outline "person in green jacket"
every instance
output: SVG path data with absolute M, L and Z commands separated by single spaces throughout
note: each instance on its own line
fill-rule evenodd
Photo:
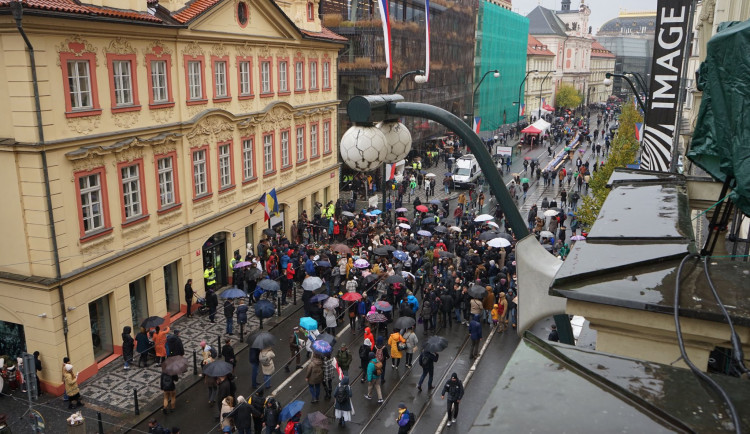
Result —
M 342 344 L 340 349 L 335 356 L 337 362 L 339 366 L 343 372 L 344 376 L 348 376 L 348 371 L 351 364 L 353 358 L 351 353 L 348 350 L 346 344 Z

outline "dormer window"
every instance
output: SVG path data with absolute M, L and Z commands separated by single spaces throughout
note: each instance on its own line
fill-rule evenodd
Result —
M 308 2 L 307 5 L 307 20 L 310 21 L 314 21 L 314 5 L 312 2 Z

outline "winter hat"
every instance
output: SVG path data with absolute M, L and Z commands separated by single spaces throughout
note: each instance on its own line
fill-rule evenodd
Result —
M 374 352 L 370 352 L 368 356 L 371 359 L 375 358 L 375 354 Z
M 205 348 L 206 344 L 206 341 L 204 340 L 203 339 L 200 343 L 200 347 L 203 348 Z
M 382 336 L 378 336 L 376 339 L 376 345 L 379 346 L 383 345 L 384 341 L 384 337 Z
M 398 408 L 401 409 L 405 409 L 407 408 L 405 404 L 402 401 L 400 404 L 399 402 Z
M 372 345 L 372 343 L 370 339 L 368 338 L 366 339 L 364 339 L 363 345 L 365 345 L 371 347 Z

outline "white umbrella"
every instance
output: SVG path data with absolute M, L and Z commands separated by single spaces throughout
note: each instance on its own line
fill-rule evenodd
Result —
M 554 236 L 554 235 L 552 232 L 548 231 L 541 231 L 540 233 L 540 237 L 545 238 L 550 238 Z
M 405 223 L 399 223 L 399 225 L 398 226 L 405 229 L 410 229 L 411 227 L 411 226 Z
M 404 278 L 408 277 L 415 278 L 415 276 L 411 273 L 406 271 L 402 271 L 401 273 Z
M 462 232 L 462 229 L 456 226 L 451 226 L 449 229 L 452 231 L 458 232 Z
M 428 178 L 433 178 L 437 176 L 433 173 L 428 173 L 424 176 Z
M 550 217 L 558 215 L 560 213 L 555 209 L 549 209 L 544 212 L 544 216 L 546 217 Z
M 483 222 L 491 220 L 495 219 L 494 218 L 494 217 L 488 214 L 480 214 L 479 216 L 475 217 L 474 221 L 477 222 Z
M 510 246 L 510 242 L 504 238 L 499 237 L 489 240 L 487 243 L 488 246 L 496 248 L 502 248 Z
M 486 224 L 490 226 L 492 226 L 499 229 L 499 225 L 497 223 L 490 221 L 489 220 Z
M 313 291 L 321 287 L 323 283 L 322 279 L 318 277 L 314 276 L 310 276 L 303 280 L 302 285 L 303 289 L 307 291 Z

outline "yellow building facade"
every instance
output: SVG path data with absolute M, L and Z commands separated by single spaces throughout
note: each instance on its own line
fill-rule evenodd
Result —
M 183 287 L 190 278 L 198 294 L 204 294 L 203 273 L 205 263 L 216 263 L 219 284 L 229 284 L 229 263 L 235 251 L 244 256 L 271 223 L 282 231 L 306 207 L 338 198 L 336 57 L 344 39 L 320 26 L 315 2 L 295 1 L 279 6 L 271 0 L 171 0 L 158 3 L 148 0 L 97 0 L 83 6 L 71 0 L 39 1 L 22 9 L 0 0 L 0 105 L 0 177 L 4 187 L 0 224 L 6 247 L 0 253 L 0 352 L 40 351 L 45 367 L 41 378 L 49 392 L 62 392 L 57 365 L 68 354 L 85 380 L 118 355 L 124 325 L 137 330 L 141 321 L 150 315 L 174 319 L 185 312 Z M 263 208 L 256 208 L 259 196 L 275 187 L 282 215 L 265 223 Z M 37 122 L 37 97 L 42 123 Z

